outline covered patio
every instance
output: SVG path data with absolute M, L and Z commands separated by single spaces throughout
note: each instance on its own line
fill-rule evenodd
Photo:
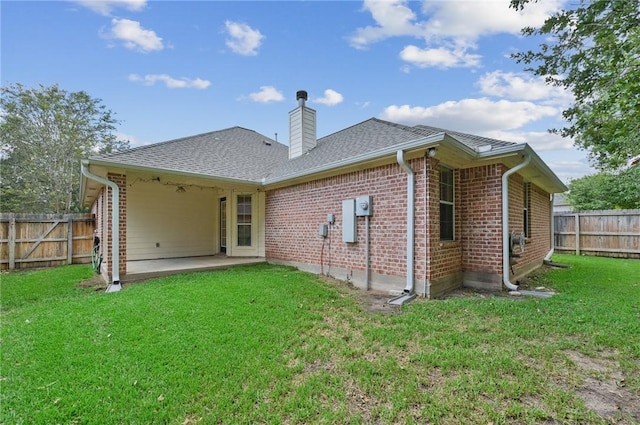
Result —
M 216 255 L 214 256 L 202 256 L 164 259 L 144 260 L 127 261 L 127 274 L 121 277 L 122 283 L 132 282 L 169 275 L 189 272 L 222 269 L 238 265 L 245 265 L 262 263 L 266 262 L 265 257 L 229 257 L 222 255 Z

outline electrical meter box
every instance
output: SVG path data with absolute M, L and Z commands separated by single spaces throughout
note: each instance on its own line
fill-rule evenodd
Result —
M 347 200 L 343 200 L 342 211 L 342 238 L 343 242 L 348 243 L 353 243 L 357 242 L 357 226 L 355 212 L 355 199 L 349 199 Z
M 318 233 L 320 237 L 326 238 L 328 235 L 328 224 L 324 223 L 319 225 Z
M 358 196 L 355 201 L 356 212 L 356 216 L 373 216 L 373 209 L 372 196 L 365 195 L 363 196 Z

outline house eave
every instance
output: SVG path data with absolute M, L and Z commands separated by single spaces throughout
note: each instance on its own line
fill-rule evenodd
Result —
M 567 186 L 562 182 L 548 166 L 528 144 L 524 143 L 493 149 L 487 152 L 479 152 L 476 157 L 480 160 L 490 160 L 504 158 L 513 157 L 513 161 L 509 160 L 504 160 L 505 165 L 512 167 L 518 162 L 521 155 L 527 154 L 532 158 L 529 166 L 522 170 L 523 174 L 536 184 L 550 193 L 562 193 L 568 190 Z M 526 171 L 533 169 L 540 172 L 534 174 Z
M 226 184 L 233 186 L 240 186 L 248 188 L 258 188 L 262 186 L 261 182 L 248 179 L 239 179 L 209 175 L 185 171 L 151 167 L 100 160 L 95 158 L 91 158 L 80 161 L 88 168 L 92 166 L 103 168 L 105 170 L 122 171 L 126 172 L 131 171 L 143 173 L 169 175 L 192 179 L 197 179 Z M 86 197 L 87 184 L 86 177 L 81 178 L 80 198 L 84 206 L 90 206 L 91 200 Z
M 449 137 L 444 133 L 440 133 L 431 136 L 410 141 L 352 157 L 328 163 L 308 169 L 272 178 L 263 178 L 262 183 L 265 187 L 269 188 L 281 185 L 281 184 L 302 179 L 313 178 L 328 172 L 333 172 L 367 163 L 372 163 L 392 156 L 394 159 L 398 150 L 402 150 L 408 152 L 419 150 L 424 150 L 437 145 Z

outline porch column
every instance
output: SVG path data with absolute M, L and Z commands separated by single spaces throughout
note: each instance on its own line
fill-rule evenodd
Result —
M 125 276 L 127 271 L 126 264 L 126 238 L 127 234 L 126 230 L 127 226 L 126 213 L 126 174 L 107 173 L 107 179 L 117 184 L 119 189 L 119 204 L 120 218 L 119 241 L 119 272 L 120 276 Z M 112 255 L 112 207 L 112 202 L 111 189 L 107 187 L 106 190 L 107 212 L 108 216 L 105 224 L 107 225 L 107 238 L 106 251 L 107 269 L 111 277 Z

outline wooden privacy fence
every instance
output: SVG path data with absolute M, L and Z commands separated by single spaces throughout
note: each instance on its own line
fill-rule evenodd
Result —
M 640 258 L 640 210 L 604 210 L 572 212 L 554 212 L 555 253 L 572 253 L 609 257 L 632 258 Z
M 21 214 L 1 213 L 0 218 L 0 269 L 7 270 L 41 267 L 47 267 L 77 263 L 90 263 L 95 223 L 94 214 L 72 214 L 66 215 L 44 214 Z

